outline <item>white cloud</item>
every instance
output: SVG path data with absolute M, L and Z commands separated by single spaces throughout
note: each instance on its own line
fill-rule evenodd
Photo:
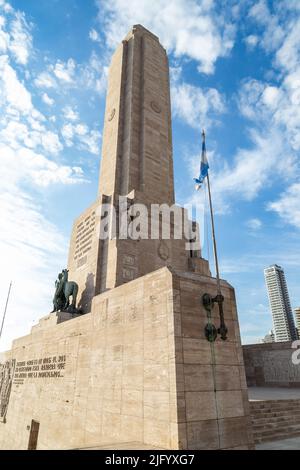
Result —
M 48 221 L 41 213 L 33 198 L 28 197 L 28 194 L 16 189 L 10 188 L 9 192 L 1 193 L 0 218 L 6 221 L 0 233 L 0 256 L 5 269 L 0 272 L 0 295 L 2 299 L 6 299 L 9 283 L 12 279 L 13 283 L 11 295 L 8 306 L 7 315 L 0 346 L 2 350 L 8 349 L 12 340 L 29 333 L 31 324 L 51 310 L 54 282 L 58 270 L 66 264 L 67 241 L 55 226 Z
M 40 136 L 38 132 L 30 132 L 26 124 L 22 123 L 18 121 L 10 120 L 7 125 L 7 126 L 3 128 L 0 132 L 0 137 L 2 142 L 7 144 L 13 149 L 19 149 L 22 144 L 30 148 L 34 148 L 40 144 Z
M 86 135 L 89 131 L 88 126 L 84 124 L 80 123 L 82 124 L 77 124 L 75 127 L 75 131 L 77 135 L 82 136 Z
M 89 131 L 89 132 L 82 135 L 83 134 L 78 134 L 78 128 L 77 131 L 77 135 L 79 136 L 79 140 L 81 143 L 83 148 L 85 148 L 91 153 L 95 155 L 99 155 L 100 153 L 101 132 L 94 130 Z
M 4 17 L 2 16 L 0 16 L 0 52 L 2 53 L 6 53 L 7 49 L 8 49 L 9 43 L 10 38 L 8 33 L 4 30 L 4 28 L 6 21 Z
M 20 148 L 15 150 L 0 143 L 1 167 L 0 194 L 1 199 L 0 210 L 0 219 L 5 221 L 0 232 L 0 256 L 5 270 L 1 270 L 0 277 L 0 295 L 2 299 L 6 298 L 9 282 L 13 280 L 12 293 L 8 307 L 7 317 L 1 342 L 1 350 L 8 349 L 12 340 L 29 333 L 30 325 L 51 310 L 54 285 L 54 281 L 59 270 L 66 266 L 67 241 L 56 227 L 46 219 L 40 206 L 36 202 L 37 198 L 20 188 L 26 182 L 31 186 L 41 187 L 45 188 L 51 184 L 75 184 L 83 178 L 81 169 L 59 165 L 36 153 L 29 149 Z
M 281 44 L 285 34 L 285 29 L 282 22 L 277 15 L 271 13 L 265 0 L 259 0 L 250 8 L 249 13 L 249 17 L 256 21 L 260 27 L 263 27 L 263 31 L 260 38 L 259 43 L 265 50 L 269 52 L 277 49 Z
M 251 218 L 253 219 L 249 219 L 246 223 L 246 226 L 251 230 L 256 231 L 260 229 L 261 229 L 262 225 L 262 221 L 256 218 Z
M 38 75 L 38 76 L 34 81 L 35 85 L 39 88 L 47 88 L 45 89 L 56 88 L 57 86 L 57 84 L 54 78 L 50 73 L 46 72 L 43 72 Z
M 23 114 L 29 114 L 33 109 L 33 107 L 30 94 L 22 83 L 18 80 L 16 72 L 9 63 L 8 56 L 0 56 L 0 102 L 6 102 L 9 107 L 14 109 L 14 110 Z
M 31 29 L 26 20 L 24 13 L 18 11 L 15 13 L 15 17 L 11 24 L 11 38 L 10 42 L 9 47 L 17 62 L 23 65 L 26 65 L 32 48 L 32 37 L 30 31 Z
M 75 110 L 70 106 L 65 106 L 62 111 L 63 113 L 64 118 L 67 120 L 73 121 L 77 121 L 79 119 L 79 115 L 77 111 Z
M 100 42 L 100 37 L 98 33 L 95 29 L 91 29 L 89 33 L 89 37 L 92 41 L 96 42 Z
M 18 187 L 24 180 L 35 185 L 45 187 L 51 184 L 74 184 L 83 181 L 83 173 L 80 168 L 61 165 L 47 158 L 43 155 L 25 147 L 18 146 L 14 149 L 9 146 L 4 144 L 0 144 L 1 161 L 3 166 L 3 180 L 0 186 L 0 190 L 5 188 Z
M 5 299 L 9 282 L 13 279 L 13 289 L 4 331 L 5 340 L 1 342 L 1 349 L 8 347 L 11 339 L 29 333 L 29 323 L 47 313 L 51 310 L 54 282 L 58 271 L 66 266 L 67 242 L 58 229 L 44 215 L 43 199 L 46 194 L 46 188 L 55 185 L 73 185 L 86 181 L 82 169 L 77 166 L 69 166 L 60 161 L 58 154 L 64 148 L 54 128 L 55 120 L 46 118 L 33 104 L 32 96 L 19 76 L 23 72 L 26 79 L 31 79 L 28 70 L 20 67 L 28 64 L 32 50 L 31 26 L 27 22 L 23 13 L 16 12 L 1 0 L 0 1 L 1 12 L 8 13 L 6 20 L 0 15 L 0 91 L 0 144 L 1 166 L 0 193 L 0 216 L 5 222 L 0 233 L 0 257 L 5 268 L 0 275 L 0 296 Z M 65 69 L 62 63 L 56 62 L 59 66 L 40 74 L 34 82 L 35 86 L 45 88 L 55 88 L 58 81 L 66 81 L 65 73 L 72 74 L 74 64 L 68 60 Z M 45 92 L 42 96 L 43 102 L 50 106 L 55 102 Z M 84 136 L 85 130 L 83 125 L 76 130 Z M 55 154 L 55 161 L 51 160 Z
M 8 15 L 9 22 L 6 17 L 0 15 L 0 52 L 5 53 L 10 52 L 13 60 L 22 65 L 27 65 L 30 54 L 32 50 L 32 37 L 31 33 L 32 25 L 29 25 L 25 18 L 25 14 L 19 11 L 15 11 L 11 8 L 8 7 L 8 4 L 3 4 L 2 9 L 4 15 Z
M 80 66 L 80 75 L 78 79 L 78 86 L 84 86 L 87 88 L 92 89 L 96 91 L 100 94 L 102 94 L 106 91 L 108 71 L 107 59 L 102 57 L 100 58 L 93 52 L 90 57 L 88 64 Z
M 50 153 L 55 155 L 59 153 L 63 148 L 63 146 L 59 140 L 58 135 L 50 131 L 48 131 L 42 134 L 42 144 L 45 150 Z
M 47 93 L 43 93 L 42 98 L 43 102 L 48 105 L 51 106 L 54 104 L 54 99 L 50 98 Z
M 249 16 L 255 20 L 262 31 L 259 44 L 268 53 L 273 55 L 273 66 L 276 72 L 274 76 L 275 83 L 271 83 L 250 79 L 243 82 L 239 95 L 239 105 L 241 113 L 251 121 L 251 128 L 250 135 L 253 144 L 251 150 L 239 150 L 234 160 L 234 165 L 226 171 L 224 180 L 230 179 L 231 183 L 224 183 L 220 175 L 217 179 L 220 197 L 222 188 L 227 192 L 230 186 L 236 189 L 240 197 L 253 198 L 266 184 L 271 186 L 275 175 L 281 176 L 284 180 L 288 189 L 279 196 L 278 200 L 269 204 L 268 208 L 277 212 L 285 221 L 299 227 L 299 217 L 297 207 L 298 184 L 300 172 L 299 150 L 300 150 L 300 24 L 296 3 L 281 3 L 281 7 L 277 9 L 276 14 L 270 12 L 267 2 L 260 0 L 250 10 Z
M 101 133 L 95 130 L 90 130 L 86 124 L 81 123 L 77 124 L 67 123 L 62 128 L 61 133 L 64 139 L 67 146 L 70 147 L 74 145 L 81 149 L 86 150 L 92 154 L 99 155 L 100 151 Z
M 73 126 L 70 122 L 69 124 L 64 125 L 61 131 L 61 133 L 65 141 L 67 146 L 69 147 L 73 146 L 74 142 L 73 144 L 74 131 Z
M 58 135 L 53 132 L 48 130 L 36 120 L 30 119 L 27 123 L 14 120 L 10 120 L 7 125 L 0 130 L 0 137 L 2 142 L 8 144 L 13 149 L 19 149 L 23 146 L 32 149 L 42 148 L 46 153 L 56 155 L 63 149 L 63 146 L 59 140 Z
M 202 89 L 186 83 L 179 84 L 175 83 L 171 88 L 172 102 L 172 108 L 173 114 L 183 120 L 192 127 L 199 128 L 208 128 L 212 122 L 212 116 L 225 112 L 225 106 L 223 98 L 217 90 L 213 88 L 206 89 Z
M 273 109 L 277 108 L 280 98 L 280 90 L 278 87 L 274 86 L 266 86 L 263 92 L 262 96 L 262 100 L 265 105 L 270 108 Z
M 289 163 L 281 158 L 286 152 L 285 145 L 280 134 L 275 130 L 271 130 L 265 135 L 261 135 L 259 131 L 253 130 L 250 133 L 253 147 L 249 149 L 239 149 L 234 158 L 232 165 L 225 164 L 219 171 L 215 171 L 214 176 L 211 180 L 214 194 L 214 198 L 216 209 L 220 212 L 226 212 L 229 208 L 233 197 L 242 198 L 249 201 L 254 199 L 262 189 L 272 184 L 273 176 L 288 177 L 287 169 L 290 165 L 289 172 L 293 174 L 293 167 L 294 163 L 292 159 Z
M 295 183 L 290 186 L 279 198 L 277 201 L 268 204 L 268 209 L 274 211 L 286 222 L 299 228 L 300 228 L 300 183 Z
M 10 4 L 9 4 L 3 0 L 0 0 L 0 5 L 5 13 L 12 13 L 13 11 L 13 9 Z
M 34 83 L 38 88 L 47 89 L 53 88 L 57 92 L 63 91 L 66 89 L 89 89 L 102 95 L 106 88 L 107 78 L 108 72 L 107 57 L 103 57 L 99 58 L 93 51 L 87 63 L 78 64 L 71 58 L 66 62 L 58 61 L 53 64 L 48 65 L 47 70 L 41 73 L 35 78 Z
M 59 61 L 56 63 L 53 69 L 53 72 L 57 79 L 68 84 L 72 84 L 74 80 L 74 76 L 76 67 L 76 63 L 75 62 L 71 57 L 66 63 Z
M 199 71 L 212 74 L 217 58 L 226 56 L 231 50 L 233 46 L 234 28 L 229 15 L 227 19 L 216 10 L 213 2 L 206 0 L 174 0 L 170 2 L 166 0 L 130 0 L 116 0 L 112 2 L 108 0 L 98 0 L 100 23 L 105 17 L 104 26 L 104 31 L 108 45 L 113 48 L 123 39 L 128 32 L 130 25 L 141 24 L 159 36 L 161 42 L 168 51 L 173 53 L 178 57 L 185 56 L 198 62 Z
M 279 129 L 285 128 L 286 136 L 293 150 L 298 150 L 300 147 L 300 140 L 299 136 L 300 126 L 300 67 L 299 69 L 299 76 L 297 72 L 287 75 L 280 86 L 276 86 L 254 80 L 245 81 L 240 91 L 239 102 L 240 109 L 243 115 L 260 124 L 264 124 L 268 126 L 272 123 L 273 128 L 277 127 L 279 132 L 283 132 Z
M 257 44 L 259 40 L 258 36 L 254 35 L 250 35 L 245 38 L 246 45 L 250 48 L 250 49 L 255 47 Z

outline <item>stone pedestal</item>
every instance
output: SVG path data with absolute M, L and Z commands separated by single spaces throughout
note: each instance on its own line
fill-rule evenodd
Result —
M 44 318 L 27 336 L 14 341 L 12 350 L 6 353 L 6 361 L 15 362 L 5 423 L 0 423 L 0 448 L 5 449 L 27 449 L 31 421 L 40 422 L 37 449 L 65 449 L 104 446 L 117 449 L 126 442 L 135 442 L 135 448 L 186 449 L 246 449 L 252 446 L 251 426 L 245 377 L 234 293 L 233 289 L 226 282 L 222 282 L 225 319 L 228 330 L 228 341 L 218 339 L 212 344 L 205 339 L 204 330 L 207 320 L 201 300 L 204 293 L 216 294 L 216 281 L 210 277 L 194 273 L 179 273 L 163 268 L 93 298 L 92 313 L 57 324 L 56 313 Z M 218 327 L 219 321 L 217 310 L 213 314 L 213 321 Z

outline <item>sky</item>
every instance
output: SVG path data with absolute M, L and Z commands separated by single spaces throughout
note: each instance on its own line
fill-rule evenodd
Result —
M 174 168 L 177 204 L 197 203 L 199 195 L 194 189 L 193 178 L 197 172 L 201 150 L 201 129 L 205 127 L 214 206 L 221 275 L 235 287 L 243 343 L 256 343 L 273 327 L 262 270 L 274 262 L 284 267 L 293 308 L 300 304 L 300 0 L 170 0 L 0 0 L 0 218 L 1 222 L 0 241 L 1 276 L 0 289 L 0 316 L 4 309 L 9 283 L 13 282 L 6 320 L 0 344 L 0 350 L 9 349 L 12 339 L 29 333 L 32 325 L 51 311 L 55 278 L 67 264 L 68 245 L 74 219 L 95 200 L 101 159 L 101 143 L 108 67 L 113 51 L 134 24 L 142 24 L 159 37 L 169 56 L 171 84 Z M 211 245 L 204 240 L 203 255 L 213 264 Z

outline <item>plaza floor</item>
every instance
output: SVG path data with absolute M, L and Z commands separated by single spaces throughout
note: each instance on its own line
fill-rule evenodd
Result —
M 262 444 L 256 444 L 256 449 L 254 450 L 300 450 L 300 437 L 294 437 L 287 439 L 274 441 L 261 443 Z
M 248 387 L 248 396 L 250 401 L 265 400 L 281 400 L 296 399 L 300 399 L 300 388 L 295 388 L 273 387 Z

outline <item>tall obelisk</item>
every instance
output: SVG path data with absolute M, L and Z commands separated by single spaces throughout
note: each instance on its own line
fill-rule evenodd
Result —
M 161 45 L 157 37 L 142 26 L 136 25 L 130 32 L 119 46 L 113 56 L 110 68 L 107 93 L 99 193 L 109 195 L 116 194 L 127 195 L 133 190 L 141 192 L 144 202 L 174 204 L 174 196 L 171 124 L 171 116 L 168 60 L 165 49 Z
M 155 239 L 121 239 L 117 236 L 111 239 L 99 240 L 97 228 L 104 213 L 100 206 L 105 203 L 117 205 L 120 196 L 127 197 L 130 204 L 137 203 L 146 206 L 150 215 L 151 204 L 166 204 L 171 207 L 174 203 L 174 191 L 170 94 L 168 57 L 157 37 L 141 25 L 135 25 L 116 50 L 112 58 L 109 73 L 103 136 L 101 169 L 100 173 L 99 198 L 94 205 L 82 214 L 75 222 L 70 246 L 69 263 L 70 277 L 79 284 L 79 292 L 80 306 L 85 312 L 90 311 L 92 298 L 96 295 L 167 265 L 182 271 L 208 271 L 208 263 L 199 258 L 191 260 L 191 252 L 186 249 L 187 238 L 167 240 Z M 177 206 L 182 222 L 186 216 L 185 210 Z M 171 235 L 174 231 L 174 222 L 171 222 Z M 149 233 L 151 223 L 149 218 Z

